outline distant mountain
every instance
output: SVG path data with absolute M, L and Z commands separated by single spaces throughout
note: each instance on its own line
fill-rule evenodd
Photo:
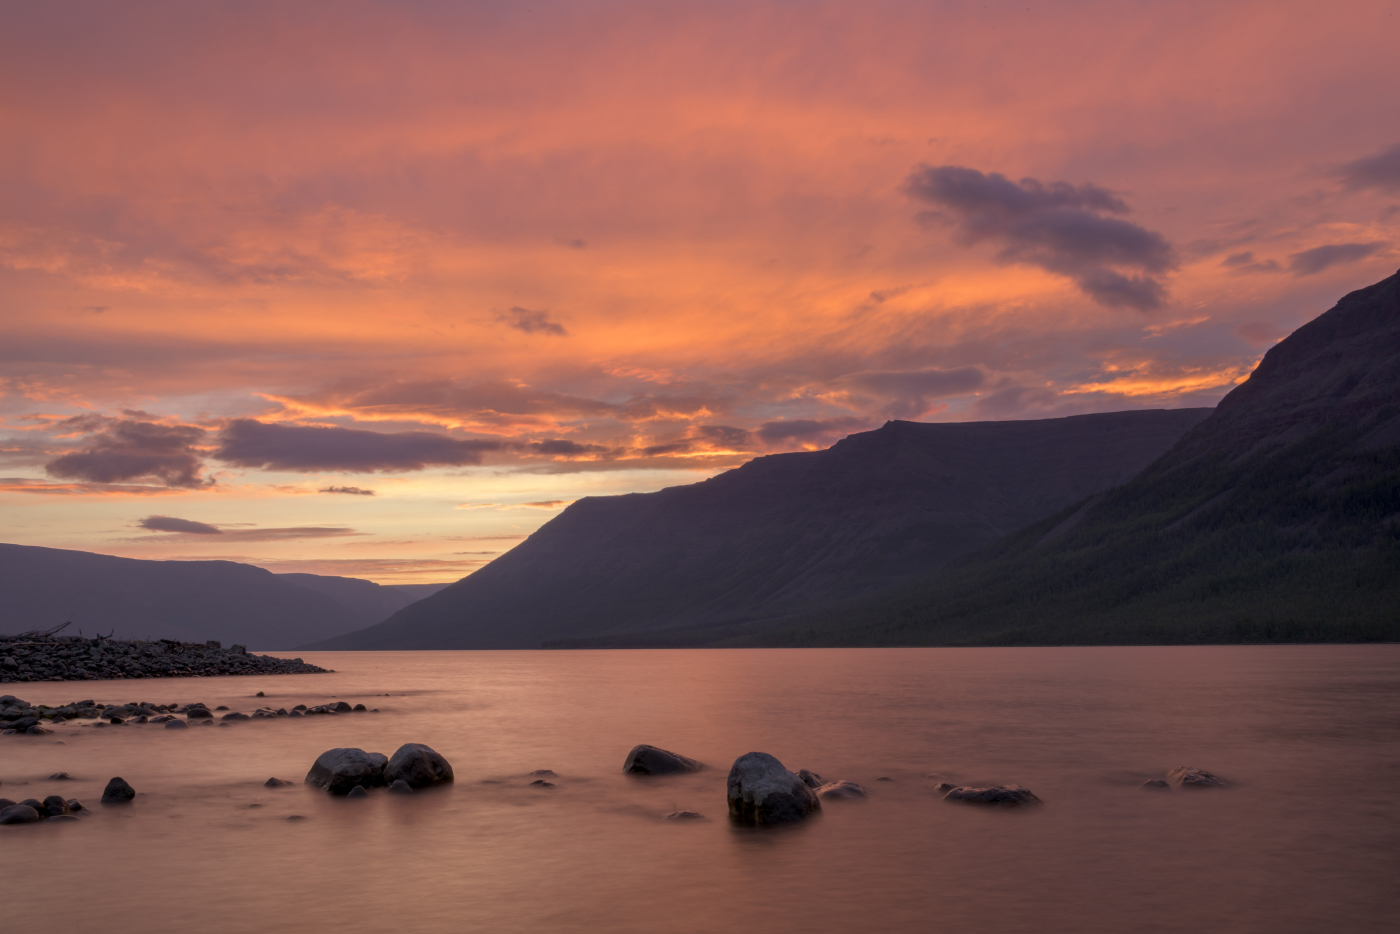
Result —
M 520 648 L 549 641 L 787 617 L 821 605 L 888 588 L 1132 477 L 1210 413 L 1209 409 L 1122 412 L 1032 421 L 926 424 L 899 421 L 847 438 L 826 451 L 765 456 L 701 483 L 651 493 L 580 499 L 520 545 L 468 577 L 364 630 L 321 642 L 307 648 Z
M 873 600 L 857 601 L 776 626 L 671 633 L 665 644 L 774 645 L 1183 643 L 1261 641 L 1400 641 L 1400 279 L 1400 274 L 1354 293 L 1271 349 L 1248 380 L 1227 395 L 1216 410 L 1131 483 L 1020 531 L 957 567 L 946 569 Z M 620 644 L 660 644 L 644 633 Z
M 255 650 L 280 650 L 337 634 L 363 624 L 373 614 L 351 613 L 341 601 L 257 567 L 226 561 L 157 561 L 123 558 L 77 551 L 0 543 L 0 632 L 11 634 L 72 621 L 65 634 L 82 630 L 88 635 L 115 630 L 117 637 L 193 641 L 220 640 L 226 646 L 237 642 Z
M 412 603 L 444 588 L 449 584 L 383 585 L 363 579 L 302 573 L 286 573 L 277 575 L 284 580 L 309 589 L 332 599 L 343 609 L 347 623 L 341 631 L 348 631 L 375 624 Z

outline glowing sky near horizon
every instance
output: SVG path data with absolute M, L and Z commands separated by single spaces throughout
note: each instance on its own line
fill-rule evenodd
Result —
M 8 4 L 0 12 L 0 498 L 6 541 L 141 557 L 225 557 L 270 567 L 402 582 L 453 580 L 490 560 L 575 499 L 689 483 L 768 452 L 818 449 L 891 418 L 939 420 L 1034 418 L 1135 408 L 1214 405 L 1280 337 L 1400 264 L 1400 99 L 1393 47 L 1400 25 L 1395 3 L 569 2 Z

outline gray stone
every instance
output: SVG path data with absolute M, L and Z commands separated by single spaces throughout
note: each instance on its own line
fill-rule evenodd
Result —
M 412 788 L 421 788 L 454 781 L 453 769 L 444 757 L 425 744 L 409 743 L 401 746 L 390 759 L 384 773 L 385 782 L 406 781 Z
M 304 779 L 305 783 L 320 787 L 334 795 L 346 795 L 355 787 L 371 787 L 385 784 L 384 772 L 389 760 L 382 753 L 368 753 L 361 749 L 341 747 L 328 750 L 319 756 Z
M 235 711 L 223 715 L 220 720 L 227 721 L 234 721 L 251 719 L 249 715 Z
M 400 778 L 391 782 L 388 787 L 388 791 L 399 794 L 413 794 L 413 789 L 408 782 Z
M 1230 782 L 1205 770 L 1189 767 L 1178 767 L 1169 771 L 1166 776 L 1166 781 L 1173 787 L 1179 789 L 1198 789 L 1227 787 Z
M 728 776 L 727 793 L 730 817 L 741 823 L 756 825 L 789 822 L 803 819 L 822 808 L 815 792 L 796 774 L 787 770 L 777 758 L 763 752 L 751 752 L 737 758 Z
M 3 808 L 0 812 L 0 825 L 7 824 L 17 824 L 37 822 L 41 817 L 37 809 L 27 805 L 20 804 Z
M 208 719 L 212 717 L 212 713 L 207 707 L 199 706 L 187 708 L 185 715 L 189 719 Z
M 797 772 L 800 779 L 809 787 L 816 789 L 822 786 L 825 782 L 820 775 L 806 769 L 802 769 Z
M 105 786 L 101 800 L 103 804 L 125 804 L 131 802 L 135 796 L 135 791 L 122 777 L 113 777 Z
M 19 732 L 23 732 L 27 730 L 31 727 L 37 725 L 39 721 L 37 717 L 31 716 L 25 716 L 11 722 L 9 726 Z
M 63 797 L 56 795 L 52 795 L 45 798 L 43 802 L 43 812 L 49 817 L 68 814 L 71 810 Z
M 264 784 L 264 787 L 281 787 L 289 785 L 289 782 L 274 777 L 270 777 Z
M 170 719 L 165 722 L 164 727 L 166 729 L 187 729 L 188 725 L 186 721 L 175 719 Z
M 340 701 L 333 705 L 327 705 L 329 707 L 337 712 L 352 712 L 353 710 L 352 706 L 348 703 L 344 701 Z
M 71 811 L 80 811 L 84 809 L 83 805 L 76 799 L 71 798 L 66 800 L 66 803 Z
M 368 796 L 368 791 L 363 785 L 357 785 L 352 787 L 346 795 L 347 798 L 359 798 Z
M 863 786 L 851 781 L 842 780 L 826 783 L 815 790 L 818 797 L 824 799 L 834 798 L 839 799 L 861 799 L 867 797 L 869 793 Z
M 1041 800 L 1028 789 L 1018 785 L 1005 785 L 975 788 L 971 787 L 956 787 L 950 790 L 943 796 L 943 800 L 952 802 L 1010 807 L 1042 804 Z
M 646 744 L 639 744 L 630 751 L 624 763 L 623 773 L 638 775 L 655 775 L 694 772 L 703 769 L 703 764 L 698 761 L 676 753 Z

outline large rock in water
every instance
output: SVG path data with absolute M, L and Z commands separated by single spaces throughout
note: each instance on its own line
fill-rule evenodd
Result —
M 401 745 L 388 762 L 383 774 L 384 783 L 406 782 L 411 788 L 422 788 L 454 781 L 453 769 L 446 759 L 429 746 L 415 743 Z
M 382 753 L 370 753 L 358 748 L 341 747 L 328 750 L 319 756 L 305 777 L 305 783 L 320 787 L 335 795 L 347 795 L 354 787 L 373 787 L 385 784 L 384 773 L 388 760 Z
M 790 822 L 803 819 L 822 808 L 817 795 L 797 774 L 787 770 L 777 758 L 763 752 L 751 752 L 736 759 L 728 777 L 728 804 L 731 818 L 742 823 L 755 825 Z
M 625 774 L 654 775 L 680 773 L 700 771 L 704 765 L 698 761 L 676 753 L 646 744 L 639 744 L 630 751 L 625 761 L 623 770 Z
M 40 818 L 39 812 L 33 806 L 17 804 L 0 809 L 0 824 L 16 824 L 37 822 Z

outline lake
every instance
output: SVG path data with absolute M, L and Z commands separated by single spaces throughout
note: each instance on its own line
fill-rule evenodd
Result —
M 243 711 L 345 700 L 381 711 L 175 730 L 154 724 L 99 728 L 68 722 L 46 737 L 0 737 L 0 795 L 18 800 L 61 792 L 91 809 L 83 821 L 0 827 L 7 878 L 5 934 L 36 932 L 633 932 L 1392 932 L 1400 902 L 1400 646 L 1301 646 L 317 653 L 304 656 L 335 674 L 0 685 L 29 702 L 204 702 Z M 735 757 L 754 750 L 872 791 L 865 801 L 827 801 L 820 815 L 799 825 L 746 830 L 727 822 L 724 780 Z M 453 763 L 456 784 L 401 797 L 378 789 L 366 800 L 333 799 L 300 783 L 319 752 L 343 745 L 391 754 L 403 742 L 428 743 Z M 941 802 L 931 787 L 938 781 L 1027 785 L 1045 805 L 1005 811 Z M 706 762 L 696 775 L 644 779 L 620 774 L 624 757 L 635 743 L 651 743 Z M 1179 764 L 1207 769 L 1234 782 L 1227 790 L 1152 792 L 1138 786 Z M 100 806 L 103 784 L 120 774 L 140 793 L 129 807 Z M 529 785 L 537 768 L 556 771 L 552 789 Z M 707 820 L 665 821 L 674 809 L 698 810 Z M 272 775 L 294 785 L 263 788 Z M 47 781 L 58 770 L 75 781 Z

